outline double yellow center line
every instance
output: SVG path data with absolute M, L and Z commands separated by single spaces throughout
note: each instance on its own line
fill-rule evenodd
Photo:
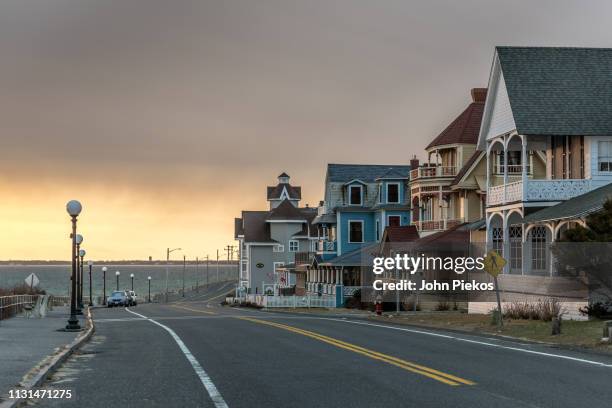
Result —
M 314 332 L 305 330 L 279 323 L 246 317 L 238 317 L 240 319 L 260 324 L 271 326 L 306 336 L 326 343 L 343 349 L 348 350 L 373 359 L 384 362 L 403 369 L 413 373 L 419 374 L 451 386 L 468 385 L 474 385 L 475 382 L 446 373 L 424 366 L 368 349 Z
M 184 306 L 180 306 L 175 304 L 174 305 L 170 305 L 170 307 L 182 309 L 195 312 L 213 315 L 216 315 L 216 313 L 199 309 L 196 309 Z

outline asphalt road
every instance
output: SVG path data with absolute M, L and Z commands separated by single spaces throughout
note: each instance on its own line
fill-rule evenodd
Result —
M 73 400 L 38 400 L 35 406 L 121 407 L 341 407 L 552 407 L 612 407 L 612 358 L 496 339 L 372 323 L 364 320 L 283 314 L 222 307 L 218 306 L 220 290 L 168 305 L 146 304 L 129 309 L 95 309 L 96 333 L 92 341 L 66 363 L 47 384 L 47 388 L 72 390 Z

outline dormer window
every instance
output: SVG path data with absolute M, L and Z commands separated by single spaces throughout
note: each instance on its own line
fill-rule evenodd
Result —
M 349 204 L 352 205 L 356 205 L 361 206 L 362 204 L 362 186 L 360 185 L 351 185 L 348 187 L 349 199 Z
M 386 187 L 387 187 L 387 203 L 393 203 L 397 204 L 400 203 L 399 187 L 399 183 L 388 183 Z

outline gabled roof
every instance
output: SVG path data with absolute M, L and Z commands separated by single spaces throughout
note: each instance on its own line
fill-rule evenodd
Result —
M 469 170 L 480 160 L 485 156 L 485 152 L 476 150 L 473 154 L 468 160 L 464 166 L 459 171 L 456 176 L 451 183 L 451 186 L 455 185 L 461 182 L 462 179 L 467 175 Z
M 400 169 L 393 167 L 395 168 L 391 168 L 382 175 L 375 180 L 388 179 L 394 180 L 401 179 L 408 179 L 409 177 L 409 172 L 407 175 L 404 170 L 405 169 Z
M 470 239 L 470 232 L 468 229 L 462 228 L 465 224 L 460 224 L 449 229 L 431 234 L 421 238 L 415 242 L 416 248 L 425 249 L 425 248 L 432 249 L 443 249 L 446 247 L 460 245 L 469 245 Z
M 514 121 L 519 134 L 540 135 L 612 135 L 612 48 L 518 47 L 496 47 L 496 52 L 505 83 Z
M 475 88 L 471 90 L 472 101 L 468 107 L 445 128 L 426 148 L 426 150 L 438 146 L 453 144 L 477 144 L 486 96 L 487 88 Z
M 419 235 L 416 226 L 412 225 L 407 226 L 387 226 L 384 231 L 381 242 L 388 242 L 392 243 L 397 242 L 411 242 L 419 239 Z
M 245 242 L 268 242 L 270 243 L 277 242 L 271 239 L 269 226 L 266 222 L 266 217 L 269 215 L 269 211 L 243 211 L 242 214 L 244 238 Z
M 545 222 L 554 220 L 573 219 L 585 216 L 598 211 L 602 209 L 604 204 L 607 200 L 612 198 L 612 183 L 611 183 L 553 206 L 545 208 L 528 215 L 524 217 L 524 222 L 529 223 Z
M 242 218 L 235 218 L 234 229 L 234 238 L 238 238 L 239 235 L 244 235 L 244 231 L 242 225 Z
M 267 186 L 267 200 L 280 199 L 284 189 L 286 189 L 289 199 L 296 200 L 301 200 L 301 187 L 297 186 L 292 186 L 287 183 L 281 183 L 276 186 Z
M 327 169 L 327 182 L 338 182 L 345 183 L 350 181 L 356 179 L 366 183 L 373 183 L 379 178 L 383 176 L 389 171 L 393 171 L 406 177 L 409 177 L 410 167 L 409 165 L 379 165 L 357 164 L 328 164 Z
M 277 207 L 270 210 L 266 220 L 303 220 L 306 218 L 304 212 L 300 209 L 296 207 L 288 200 L 283 200 Z

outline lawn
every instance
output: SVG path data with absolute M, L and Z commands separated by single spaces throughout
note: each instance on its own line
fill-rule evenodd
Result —
M 562 321 L 562 334 L 555 336 L 551 335 L 551 322 L 547 322 L 532 320 L 504 320 L 504 327 L 500 332 L 496 325 L 492 325 L 491 316 L 470 314 L 459 312 L 421 312 L 416 314 L 404 315 L 399 317 L 377 316 L 371 316 L 370 319 L 403 324 L 410 324 L 431 327 L 507 336 L 528 340 L 571 346 L 595 348 L 603 351 L 612 352 L 612 345 L 601 344 L 603 325 L 603 320 L 579 321 Z

